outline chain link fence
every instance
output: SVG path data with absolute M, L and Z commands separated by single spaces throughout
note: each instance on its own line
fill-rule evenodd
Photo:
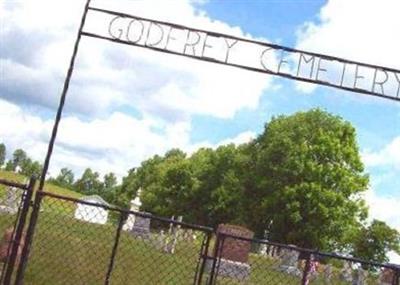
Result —
M 99 204 L 99 197 L 89 197 L 84 200 L 78 200 L 59 196 L 44 192 L 32 241 L 32 246 L 24 277 L 24 284 L 151 284 L 193 284 L 198 268 L 201 250 L 211 229 L 191 225 L 174 220 L 157 217 L 147 213 L 134 213 L 115 208 L 105 203 Z
M 25 184 L 22 184 L 17 182 L 0 179 L 0 232 L 2 236 L 0 243 L 0 260 L 1 264 L 0 271 L 0 284 L 9 284 L 13 281 L 14 275 L 14 269 L 20 265 L 22 249 L 24 245 L 25 239 L 24 227 L 26 222 L 29 210 L 29 204 L 31 200 L 35 183 L 35 179 L 33 178 Z
M 310 284 L 321 285 L 326 284 L 337 285 L 399 285 L 400 266 L 363 261 L 358 259 L 304 249 L 293 246 L 274 243 L 263 240 L 249 239 L 219 233 L 215 248 L 216 258 L 209 258 L 208 284 L 256 284 L 287 285 Z M 228 257 L 230 252 L 240 252 L 233 259 Z
M 177 285 L 182 284 L 266 284 L 277 285 L 304 284 L 399 285 L 400 268 L 394 265 L 374 263 L 327 253 L 323 253 L 257 239 L 232 235 L 205 227 L 184 223 L 181 217 L 169 219 L 155 216 L 148 213 L 127 211 L 113 207 L 97 196 L 90 196 L 80 200 L 45 192 L 38 192 L 33 203 L 22 203 L 32 209 L 29 223 L 21 223 L 21 215 L 17 213 L 11 214 L 0 213 L 0 227 L 3 232 L 10 228 L 19 228 L 20 242 L 11 242 L 16 249 L 23 247 L 22 253 L 14 252 L 14 274 L 8 270 L 13 267 L 10 263 L 11 253 L 3 260 L 9 276 L 1 284 L 51 285 L 64 284 L 136 284 L 140 285 L 163 284 Z M 18 209 L 21 214 L 22 205 Z M 25 200 L 20 196 L 20 202 Z

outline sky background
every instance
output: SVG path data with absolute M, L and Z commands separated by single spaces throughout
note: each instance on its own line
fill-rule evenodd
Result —
M 258 135 L 272 116 L 294 113 L 318 107 L 350 121 L 356 129 L 361 154 L 371 181 L 366 199 L 370 207 L 370 216 L 384 221 L 400 230 L 400 106 L 398 102 L 288 80 L 267 75 L 116 44 L 83 37 L 50 167 L 50 175 L 56 175 L 61 167 L 70 167 L 78 177 L 87 166 L 103 174 L 113 171 L 120 177 L 126 175 L 127 170 L 155 154 L 161 154 L 175 146 L 190 153 L 203 146 L 213 147 L 231 142 L 243 143 Z M 278 44 L 378 65 L 400 69 L 400 0 L 360 0 L 204 1 L 177 0 L 173 1 L 104 1 L 92 0 L 92 6 L 103 7 L 136 15 Z M 0 4 L 0 141 L 6 144 L 9 157 L 16 148 L 23 148 L 32 158 L 43 162 L 58 102 L 85 0 L 34 1 L 4 0 Z M 400 258 L 392 256 L 392 261 L 400 262 Z

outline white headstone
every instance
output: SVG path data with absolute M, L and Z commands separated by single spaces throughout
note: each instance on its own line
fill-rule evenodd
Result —
M 137 192 L 137 197 L 136 195 L 135 199 L 131 200 L 130 205 L 130 211 L 136 212 L 140 212 L 140 208 L 142 204 L 141 199 L 140 201 L 141 189 L 140 187 Z M 130 213 L 124 225 L 123 226 L 123 230 L 128 231 L 132 230 L 135 224 L 135 215 Z
M 352 282 L 353 280 L 353 273 L 350 262 L 346 261 L 345 260 L 344 265 L 340 273 L 340 279 L 343 281 L 348 282 Z
M 0 212 L 6 213 L 9 214 L 15 214 L 19 211 L 18 210 L 21 200 L 21 194 L 19 190 L 13 187 L 8 187 L 10 188 L 7 188 L 6 192 L 1 202 L 0 203 Z
M 281 265 L 279 266 L 279 270 L 291 275 L 297 276 L 301 276 L 302 274 L 301 272 L 297 267 L 299 255 L 300 254 L 298 251 L 287 248 L 288 249 L 282 249 L 281 256 Z

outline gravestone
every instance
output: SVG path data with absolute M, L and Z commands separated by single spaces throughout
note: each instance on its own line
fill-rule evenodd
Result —
M 346 282 L 351 283 L 353 280 L 353 270 L 352 270 L 350 262 L 346 261 L 345 260 L 342 270 L 340 272 L 340 280 Z
M 392 285 L 392 284 L 394 277 L 395 274 L 393 270 L 388 268 L 384 268 L 381 273 L 379 279 L 379 285 Z
M 165 251 L 172 254 L 175 253 L 175 249 L 180 235 L 180 230 L 181 226 L 178 224 L 170 223 L 169 236 L 170 237 L 168 240 L 168 241 L 165 246 Z M 178 222 L 182 222 L 183 218 L 182 216 L 179 216 L 177 220 Z M 174 217 L 171 218 L 174 219 Z
M 161 230 L 159 234 L 153 234 L 152 237 L 153 244 L 157 250 L 162 250 L 164 249 L 166 236 L 165 235 L 164 230 Z
M 354 277 L 352 285 L 365 285 L 367 280 L 368 274 L 368 273 L 369 272 L 365 271 L 360 267 L 361 268 L 358 268 Z
M 182 239 L 187 242 L 194 242 L 195 238 L 196 239 L 194 231 L 191 229 L 187 229 L 183 231 L 182 235 Z
M 149 217 L 144 217 L 137 215 L 135 215 L 134 222 L 134 224 L 130 231 L 130 232 L 133 236 L 138 237 L 145 239 L 149 239 L 150 237 L 150 228 L 151 218 Z M 149 213 L 142 212 L 142 213 L 149 214 Z
M 281 260 L 281 264 L 279 265 L 278 270 L 290 275 L 301 277 L 302 275 L 302 271 L 297 267 L 298 263 L 299 256 L 299 252 L 293 249 L 287 248 L 282 248 L 280 256 Z
M 267 252 L 270 257 L 275 257 L 277 256 L 278 248 L 272 245 L 271 245 L 267 248 Z
M 267 255 L 268 250 L 267 245 L 266 243 L 261 243 L 261 244 L 259 248 L 259 254 L 261 255 L 265 255 L 263 256 Z M 265 230 L 264 231 L 263 239 L 266 240 L 267 240 L 268 236 L 268 232 L 269 231 Z
M 8 187 L 3 198 L 1 199 L 0 206 L 0 213 L 15 214 L 17 213 L 20 205 L 21 199 L 21 194 L 19 190 L 18 192 L 18 189 L 14 187 Z
M 331 264 L 327 264 L 325 267 L 324 272 L 324 284 L 331 284 L 331 280 L 333 272 L 332 267 L 332 265 Z
M 217 275 L 233 278 L 244 282 L 249 277 L 251 268 L 248 263 L 250 248 L 251 250 L 251 242 L 244 240 L 226 236 L 216 249 L 219 254 L 219 259 L 217 260 L 218 268 Z M 254 235 L 254 233 L 248 229 L 240 226 L 224 224 L 220 224 L 217 229 L 217 236 L 222 237 L 221 234 L 226 234 L 238 237 L 251 239 Z M 213 260 L 209 259 L 207 262 L 207 269 L 209 270 L 212 268 Z
M 130 211 L 135 212 L 140 212 L 140 208 L 142 204 L 141 200 L 140 199 L 141 189 L 139 188 L 137 195 L 135 199 L 131 200 L 130 205 L 131 203 L 130 210 Z M 131 231 L 134 226 L 135 222 L 136 215 L 132 214 L 129 214 L 127 219 L 124 224 L 122 229 L 126 231 Z

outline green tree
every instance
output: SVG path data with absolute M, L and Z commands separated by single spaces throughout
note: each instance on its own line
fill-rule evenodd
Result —
M 117 184 L 117 179 L 114 173 L 110 172 L 110 173 L 104 175 L 103 180 L 103 184 L 102 191 L 103 192 L 99 193 L 104 199 L 110 203 L 118 205 L 118 201 L 117 192 L 119 188 Z M 119 205 L 122 206 L 124 205 Z
M 14 151 L 13 156 L 12 163 L 13 169 L 11 170 L 15 171 L 17 167 L 22 167 L 22 165 L 28 157 L 25 151 L 21 149 L 18 149 Z
M 21 163 L 19 163 L 20 169 L 20 173 L 28 177 L 35 176 L 35 177 L 39 177 L 41 174 L 42 167 L 40 163 L 37 161 L 32 161 L 30 158 L 26 157 L 27 158 L 23 159 Z
M 165 216 L 178 215 L 183 215 L 188 209 L 189 204 L 185 202 L 187 197 L 191 191 L 192 183 L 192 177 L 189 163 L 186 159 L 186 154 L 176 148 L 167 152 L 164 157 L 155 156 L 144 164 L 142 168 L 138 168 L 136 172 L 137 176 L 137 188 L 143 188 L 142 198 L 144 210 L 150 210 L 155 213 Z
M 139 167 L 130 169 L 127 176 L 122 179 L 122 185 L 117 190 L 116 199 L 113 204 L 119 205 L 125 207 L 129 207 L 130 200 L 134 198 L 139 188 L 145 189 L 146 195 L 155 192 L 150 189 L 156 186 L 160 180 L 160 176 L 157 169 L 159 164 L 164 160 L 160 156 L 156 155 L 151 158 L 143 161 Z M 153 205 L 147 206 L 146 210 L 157 214 L 152 208 Z M 152 197 L 147 198 L 152 200 Z
M 75 189 L 79 192 L 88 195 L 94 194 L 98 194 L 102 192 L 102 184 L 100 180 L 99 182 L 99 174 L 98 172 L 94 172 L 89 168 L 87 168 L 83 173 L 80 179 L 77 180 L 74 185 Z
M 191 198 L 191 207 L 195 214 L 194 219 L 202 221 L 202 223 L 212 226 L 216 226 L 220 223 L 233 223 L 242 224 L 244 215 L 243 208 L 244 197 L 243 196 L 243 186 L 240 174 L 242 170 L 241 159 L 241 154 L 238 148 L 233 144 L 218 147 L 216 150 L 208 149 L 201 149 L 192 155 L 190 159 L 196 183 L 193 189 L 193 194 Z
M 12 160 L 8 160 L 5 166 L 5 171 L 13 171 L 15 170 Z
M 120 190 L 132 199 L 139 188 L 143 189 L 142 197 L 143 209 L 163 216 L 184 215 L 186 221 L 209 225 L 213 226 L 221 222 L 232 222 L 241 223 L 243 214 L 242 195 L 242 187 L 240 176 L 244 171 L 240 164 L 242 159 L 238 150 L 234 145 L 220 146 L 217 150 L 205 148 L 200 149 L 190 157 L 186 157 L 186 154 L 179 150 L 175 149 L 168 151 L 163 157 L 155 156 L 143 162 L 140 167 L 131 171 L 127 177 L 123 178 L 123 182 Z
M 74 175 L 71 169 L 65 167 L 63 168 L 62 168 L 56 178 L 50 180 L 53 184 L 70 189 L 73 188 L 74 180 Z
M 4 143 L 0 143 L 0 167 L 2 167 L 5 162 L 6 154 L 6 145 L 5 147 Z
M 256 179 L 257 187 L 253 189 L 255 197 L 261 205 L 253 215 L 261 220 L 256 231 L 260 232 L 272 223 L 270 240 L 324 250 L 332 250 L 345 246 L 346 237 L 357 229 L 367 214 L 365 203 L 360 194 L 367 189 L 368 181 L 368 176 L 364 174 L 364 169 L 357 146 L 355 129 L 347 122 L 340 118 L 318 109 L 314 109 L 307 112 L 300 112 L 290 116 L 281 116 L 273 118 L 253 144 L 253 150 L 256 155 Z
M 116 187 L 117 183 L 117 179 L 114 173 L 112 172 L 109 173 L 104 175 L 103 183 L 104 185 L 105 191 L 111 191 Z
M 389 227 L 385 222 L 377 220 L 373 220 L 371 224 L 367 227 L 362 227 L 357 233 L 353 240 L 353 249 L 352 254 L 357 257 L 365 260 L 369 260 L 382 263 L 390 261 L 387 255 L 388 251 L 394 251 L 400 255 L 400 233 L 396 230 Z

